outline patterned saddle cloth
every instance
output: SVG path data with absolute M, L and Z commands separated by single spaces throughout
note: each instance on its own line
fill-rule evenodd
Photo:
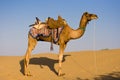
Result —
M 40 29 L 37 29 L 33 27 L 29 30 L 29 34 L 34 38 L 38 40 L 39 40 L 40 35 L 41 36 L 44 37 L 48 37 L 52 35 L 53 40 L 54 44 L 55 42 L 56 44 L 59 39 L 61 31 L 62 33 L 63 27 L 60 27 L 56 29 L 49 29 L 47 26 Z

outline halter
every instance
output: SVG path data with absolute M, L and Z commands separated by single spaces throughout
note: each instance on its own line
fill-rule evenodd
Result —
M 81 27 L 78 29 L 80 29 L 84 31 L 86 30 L 86 27 Z

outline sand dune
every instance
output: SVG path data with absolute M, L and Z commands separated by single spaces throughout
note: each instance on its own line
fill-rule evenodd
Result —
M 88 51 L 72 52 L 68 52 L 64 54 L 63 62 L 62 66 L 62 70 L 65 75 L 60 77 L 57 76 L 58 64 L 58 56 L 59 55 L 50 53 L 50 54 L 45 53 L 43 54 L 36 54 L 31 56 L 29 68 L 31 72 L 32 76 L 24 76 L 23 73 L 23 56 L 0 56 L 0 80 L 120 80 L 120 49 L 114 49 L 112 50 L 108 50 L 92 51 Z

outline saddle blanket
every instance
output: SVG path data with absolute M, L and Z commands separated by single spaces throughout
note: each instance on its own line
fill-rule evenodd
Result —
M 62 33 L 63 28 L 64 27 L 62 27 L 55 29 L 49 29 L 48 27 L 44 27 L 40 29 L 37 29 L 33 27 L 29 30 L 29 34 L 34 38 L 38 40 L 40 36 L 44 37 L 48 37 L 52 35 L 53 41 L 55 44 L 59 39 L 61 31 Z

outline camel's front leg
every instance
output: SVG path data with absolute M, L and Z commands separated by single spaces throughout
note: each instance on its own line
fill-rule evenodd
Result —
M 31 76 L 30 71 L 28 69 L 29 61 L 32 50 L 34 49 L 37 43 L 37 40 L 32 38 L 29 34 L 28 41 L 28 47 L 25 55 L 24 64 L 24 75 L 29 76 Z
M 64 50 L 66 46 L 65 44 L 61 45 L 60 44 L 59 55 L 59 67 L 58 72 L 58 76 L 61 76 L 65 74 L 62 74 L 62 63 Z
M 29 61 L 31 50 L 29 49 L 28 48 L 25 55 L 24 64 L 24 75 L 29 76 L 31 75 L 29 70 L 28 69 Z

